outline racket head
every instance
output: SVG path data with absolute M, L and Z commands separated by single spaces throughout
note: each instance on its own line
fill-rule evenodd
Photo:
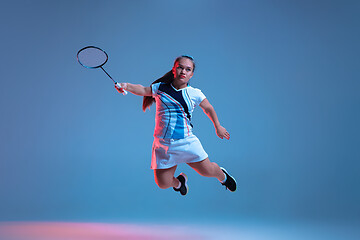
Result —
M 77 54 L 77 61 L 84 67 L 90 69 L 94 69 L 102 67 L 108 60 L 108 56 L 106 52 L 100 48 L 95 46 L 88 46 L 79 50 Z

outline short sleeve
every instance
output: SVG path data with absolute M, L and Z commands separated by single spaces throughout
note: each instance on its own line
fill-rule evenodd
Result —
M 195 89 L 196 91 L 195 100 L 195 104 L 196 106 L 200 105 L 201 102 L 205 99 L 206 99 L 206 97 L 202 92 L 200 89 Z
M 158 92 L 159 87 L 161 83 L 161 82 L 157 83 L 151 85 L 152 93 L 152 97 L 156 97 L 156 96 Z

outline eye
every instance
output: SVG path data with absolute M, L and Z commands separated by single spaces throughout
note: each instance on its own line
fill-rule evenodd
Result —
M 192 70 L 189 68 L 187 68 L 186 71 L 190 72 Z

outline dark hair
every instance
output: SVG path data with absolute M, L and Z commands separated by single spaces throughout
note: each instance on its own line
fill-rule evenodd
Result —
M 174 81 L 174 76 L 172 70 L 171 70 L 168 72 L 160 78 L 154 81 L 151 85 L 157 83 L 161 82 L 164 83 L 172 83 L 173 79 Z M 142 108 L 144 112 L 145 112 L 147 108 L 151 108 L 150 107 L 153 103 L 156 100 L 151 96 L 144 96 L 143 99 L 143 103 Z M 188 55 L 182 55 L 178 57 L 177 57 L 174 62 L 174 65 L 183 58 L 187 58 L 191 60 L 193 64 L 193 68 L 192 70 L 194 73 L 195 67 L 195 63 L 193 57 Z

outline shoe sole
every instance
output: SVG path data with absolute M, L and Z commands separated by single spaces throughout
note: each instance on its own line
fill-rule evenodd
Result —
M 220 169 L 233 179 L 236 185 L 237 188 L 237 183 L 235 178 L 227 172 L 225 168 L 221 167 L 220 168 Z M 233 191 L 232 191 L 228 188 L 227 188 L 229 191 L 234 192 L 236 191 L 236 189 Z
M 182 175 L 185 179 L 185 186 L 187 190 L 186 194 L 184 196 L 189 192 L 189 189 L 187 184 L 188 178 L 186 174 L 185 173 L 181 173 L 178 175 Z

